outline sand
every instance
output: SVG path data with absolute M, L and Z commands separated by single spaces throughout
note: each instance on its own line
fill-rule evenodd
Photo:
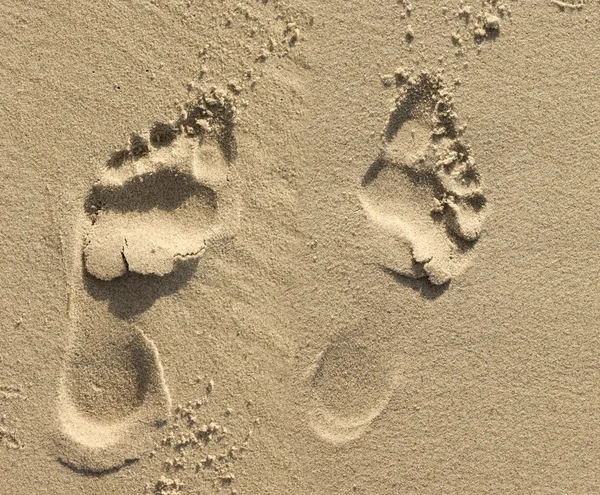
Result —
M 5 2 L 1 4 L 0 88 L 1 136 L 0 299 L 0 493 L 23 494 L 414 494 L 597 494 L 600 457 L 600 315 L 599 146 L 600 2 L 594 1 L 521 0 L 340 2 L 253 0 L 133 0 L 122 2 Z

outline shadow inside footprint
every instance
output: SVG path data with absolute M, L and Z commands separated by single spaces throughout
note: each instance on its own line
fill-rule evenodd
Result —
M 420 278 L 412 278 L 404 276 L 381 265 L 381 269 L 392 277 L 398 283 L 410 288 L 421 295 L 424 298 L 428 300 L 435 300 L 445 293 L 450 284 L 448 283 L 441 285 L 432 284 L 426 277 Z
M 154 208 L 166 211 L 173 211 L 180 207 L 191 197 L 201 198 L 203 203 L 208 207 L 215 209 L 217 205 L 216 193 L 211 189 L 202 185 L 193 177 L 188 174 L 165 168 L 152 173 L 142 174 L 130 178 L 121 185 L 112 187 L 99 184 L 94 185 L 84 204 L 84 210 L 91 216 L 103 210 L 111 210 L 117 212 L 147 212 Z
M 152 306 L 157 299 L 174 294 L 185 285 L 194 276 L 198 262 L 197 258 L 180 263 L 171 273 L 163 276 L 151 275 L 142 275 L 130 272 L 116 279 L 109 281 L 100 280 L 90 275 L 86 272 L 82 273 L 83 282 L 86 290 L 96 301 L 109 301 L 108 310 L 114 315 L 122 319 L 128 319 L 144 312 Z

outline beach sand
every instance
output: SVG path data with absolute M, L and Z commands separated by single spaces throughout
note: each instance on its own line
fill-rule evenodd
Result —
M 0 494 L 307 494 L 594 494 L 599 492 L 600 432 L 600 229 L 600 121 L 600 3 L 543 0 L 411 1 L 139 0 L 96 2 L 4 1 L 0 7 L 0 124 L 1 128 L 0 301 Z

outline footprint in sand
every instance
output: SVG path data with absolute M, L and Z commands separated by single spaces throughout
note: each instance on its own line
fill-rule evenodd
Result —
M 384 136 L 385 144 L 383 150 L 364 176 L 359 196 L 371 228 L 379 265 L 392 272 L 413 278 L 427 277 L 432 284 L 439 285 L 445 284 L 462 272 L 470 263 L 470 252 L 481 236 L 486 203 L 481 187 L 481 180 L 469 147 L 460 136 L 451 93 L 446 89 L 441 76 L 423 72 L 406 82 L 390 116 Z
M 310 392 L 309 425 L 314 432 L 325 441 L 335 444 L 339 444 L 358 439 L 385 408 L 398 384 L 399 377 L 392 364 L 385 358 L 386 354 L 376 347 L 349 337 L 331 344 L 319 355 L 307 374 Z
M 384 136 L 385 145 L 381 153 L 363 177 L 359 197 L 368 219 L 378 264 L 388 271 L 413 278 L 426 278 L 434 285 L 446 284 L 467 267 L 471 250 L 481 236 L 486 200 L 481 189 L 480 178 L 468 146 L 461 138 L 451 95 L 445 87 L 441 76 L 423 72 L 407 81 L 390 116 Z M 385 408 L 399 383 L 400 375 L 387 358 L 388 354 L 374 345 L 347 339 L 333 344 L 321 353 L 309 373 L 310 406 L 309 425 L 320 437 L 331 443 L 341 443 L 358 439 Z
M 170 413 L 171 402 L 157 348 L 136 323 L 134 317 L 149 308 L 158 297 L 172 293 L 185 284 L 197 267 L 199 259 L 211 242 L 233 235 L 238 214 L 228 186 L 229 164 L 234 158 L 233 120 L 235 108 L 232 99 L 214 91 L 200 97 L 177 122 L 170 124 L 157 123 L 146 136 L 132 135 L 129 147 L 114 154 L 108 162 L 100 180 L 91 188 L 78 223 L 79 233 L 72 263 L 70 308 L 71 336 L 59 387 L 58 402 L 59 431 L 56 436 L 59 460 L 77 471 L 102 473 L 114 471 L 138 459 L 153 447 Z

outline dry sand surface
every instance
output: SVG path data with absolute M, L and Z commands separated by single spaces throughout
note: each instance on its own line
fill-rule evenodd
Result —
M 0 495 L 133 494 L 317 495 L 452 494 L 600 494 L 600 2 L 596 0 L 366 0 L 185 0 L 29 1 L 0 1 L 0 207 Z

